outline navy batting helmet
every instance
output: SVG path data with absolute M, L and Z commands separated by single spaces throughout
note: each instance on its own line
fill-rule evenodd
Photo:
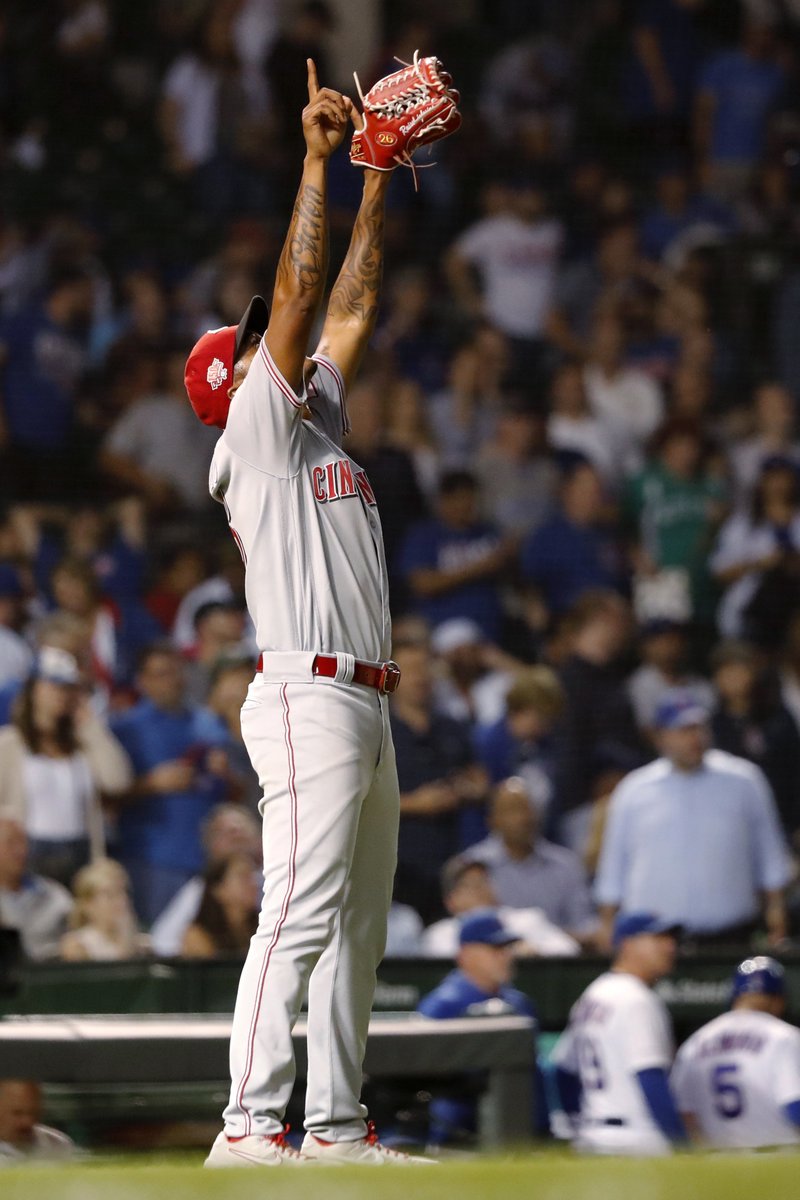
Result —
M 737 967 L 732 980 L 732 1001 L 745 994 L 783 995 L 785 990 L 784 969 L 775 959 L 767 956 L 755 956 L 745 960 Z

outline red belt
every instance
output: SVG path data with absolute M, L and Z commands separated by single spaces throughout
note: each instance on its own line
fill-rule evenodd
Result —
M 399 686 L 401 674 L 399 666 L 393 661 L 375 663 L 356 660 L 353 674 L 352 682 L 373 688 L 386 695 L 395 692 Z M 317 654 L 312 663 L 312 674 L 329 678 L 335 678 L 338 668 L 337 658 L 333 655 Z M 259 655 L 256 671 L 263 672 L 263 655 Z

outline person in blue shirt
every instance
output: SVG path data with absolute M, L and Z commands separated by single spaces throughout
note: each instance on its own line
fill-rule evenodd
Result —
M 710 58 L 701 71 L 698 79 L 695 124 L 695 144 L 707 165 L 707 188 L 714 194 L 731 199 L 739 197 L 749 184 L 752 172 L 765 152 L 769 117 L 776 108 L 786 85 L 786 73 L 776 58 L 777 47 L 774 24 L 765 11 L 747 9 L 740 46 L 722 51 Z
M 516 546 L 493 525 L 480 519 L 478 512 L 478 483 L 468 471 L 455 470 L 443 474 L 439 485 L 437 517 L 420 522 L 410 530 L 401 549 L 397 566 L 398 572 L 407 582 L 415 611 L 434 626 L 453 618 L 465 618 L 475 621 L 489 641 L 497 641 L 501 630 L 502 608 L 498 579 L 515 554 Z
M 208 710 L 187 707 L 184 702 L 184 676 L 182 660 L 172 646 L 154 643 L 143 654 L 136 680 L 142 700 L 115 720 L 111 728 L 131 758 L 137 778 L 132 793 L 119 816 L 116 855 L 130 875 L 135 908 L 144 923 L 152 923 L 183 884 L 201 870 L 205 862 L 200 829 L 212 809 L 226 798 L 228 770 L 226 747 L 230 739 L 223 722 Z
M 655 911 L 679 925 L 697 945 L 711 946 L 747 942 L 763 921 L 770 945 L 779 945 L 788 932 L 784 890 L 792 878 L 791 861 L 771 789 L 761 770 L 754 763 L 710 747 L 710 711 L 692 691 L 676 688 L 665 693 L 653 717 L 661 758 L 626 775 L 611 797 L 595 884 L 595 897 L 608 941 L 617 909 Z
M 669 247 L 690 230 L 701 228 L 708 230 L 710 238 L 732 233 L 735 223 L 733 213 L 721 202 L 693 190 L 690 172 L 680 161 L 665 161 L 657 171 L 655 202 L 644 212 L 640 225 L 641 248 L 647 258 L 657 262 L 662 260 Z
M 521 558 L 522 575 L 527 584 L 538 589 L 550 613 L 556 616 L 563 614 L 586 592 L 595 588 L 622 590 L 624 584 L 623 559 L 618 541 L 606 520 L 606 508 L 601 481 L 594 467 L 584 459 L 576 456 L 567 462 L 561 489 L 558 510 L 529 537 L 522 547 Z
M 73 429 L 75 393 L 88 363 L 82 330 L 90 315 L 93 299 L 92 280 L 87 273 L 72 269 L 55 276 L 42 302 L 0 319 L 0 444 L 6 452 L 2 484 L 13 501 L 66 499 L 73 495 L 80 472 L 69 444 Z
M 510 985 L 513 974 L 513 946 L 519 939 L 507 929 L 494 908 L 472 910 L 463 918 L 460 929 L 457 965 L 434 990 L 422 998 L 417 1008 L 421 1014 L 436 1019 L 486 1015 L 513 1014 L 536 1018 L 534 1007 L 526 995 Z M 433 1097 L 429 1111 L 431 1140 L 437 1144 L 462 1141 L 476 1132 L 476 1099 L 474 1095 L 462 1097 Z

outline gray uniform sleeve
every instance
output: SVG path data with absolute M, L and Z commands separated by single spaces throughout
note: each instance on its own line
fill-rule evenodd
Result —
M 323 355 L 314 355 L 313 360 L 317 365 L 316 372 L 307 383 L 307 401 L 313 415 L 313 420 L 336 445 L 341 447 L 343 437 L 349 430 L 345 399 L 345 387 L 340 371 L 333 361 Z
M 289 477 L 299 470 L 300 425 L 305 404 L 305 392 L 298 396 L 279 371 L 262 339 L 246 378 L 237 391 L 232 402 L 225 431 L 222 439 L 235 455 L 256 469 L 278 477 Z

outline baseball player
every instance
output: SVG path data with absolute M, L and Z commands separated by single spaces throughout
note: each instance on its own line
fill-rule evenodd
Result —
M 650 913 L 632 912 L 618 916 L 614 930 L 615 957 L 610 970 L 592 982 L 571 1010 L 568 1027 L 552 1055 L 563 1110 L 574 1119 L 574 1148 L 585 1153 L 647 1156 L 668 1154 L 673 1144 L 685 1141 L 685 1131 L 669 1089 L 668 1073 L 674 1054 L 669 1016 L 663 1003 L 652 990 L 654 983 L 672 969 L 676 951 L 676 928 Z
M 223 427 L 210 470 L 210 493 L 223 504 L 246 566 L 246 595 L 262 655 L 242 710 L 242 733 L 263 790 L 264 897 L 260 918 L 242 973 L 233 1021 L 230 1056 L 232 1085 L 224 1126 L 207 1159 L 207 1166 L 301 1165 L 306 1162 L 412 1163 L 379 1144 L 360 1099 L 361 1073 L 377 966 L 383 953 L 396 857 L 399 798 L 386 695 L 397 687 L 400 672 L 389 660 L 390 630 L 385 561 L 374 494 L 365 473 L 341 448 L 347 425 L 345 398 L 375 322 L 382 269 L 385 196 L 395 158 L 379 161 L 372 154 L 370 96 L 354 137 L 350 157 L 365 169 L 363 197 L 344 264 L 331 293 L 318 350 L 306 360 L 306 345 L 325 290 L 328 246 L 326 185 L 328 160 L 343 140 L 354 107 L 348 98 L 318 85 L 314 63 L 308 60 L 308 104 L 302 118 L 306 151 L 300 188 L 277 270 L 271 309 L 257 296 L 238 326 L 206 333 L 187 361 L 186 386 L 195 412 L 207 423 Z M 291 1032 L 308 991 L 308 1068 L 305 1139 L 300 1154 L 286 1143 L 283 1121 L 295 1074 Z M 407 155 L 410 134 L 425 127 L 433 102 L 416 121 L 411 97 L 396 129 L 378 133 Z M 416 58 L 404 75 L 423 96 L 422 65 Z
M 800 1144 L 800 1030 L 781 1019 L 785 1008 L 784 968 L 771 957 L 757 956 L 743 961 L 733 974 L 731 1010 L 707 1023 L 686 1041 L 679 1051 L 670 1077 L 677 1104 L 692 1137 L 716 1148 L 755 1148 Z

